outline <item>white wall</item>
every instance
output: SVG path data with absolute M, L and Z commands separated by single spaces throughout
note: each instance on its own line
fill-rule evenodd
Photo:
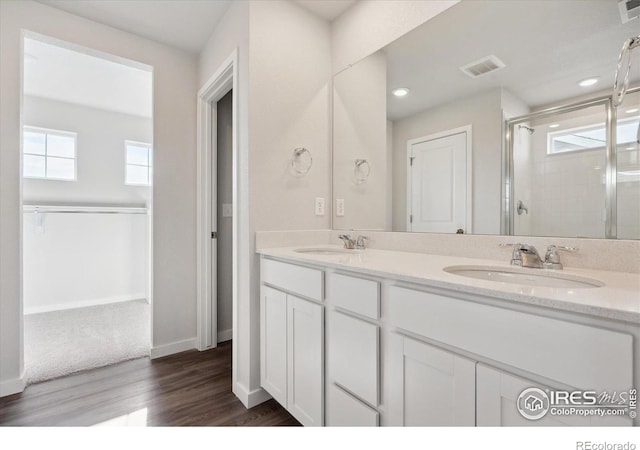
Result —
M 232 3 L 200 55 L 199 80 L 201 86 L 209 79 L 234 49 L 239 51 L 238 110 L 238 155 L 239 191 L 238 284 L 236 340 L 237 355 L 233 391 L 248 406 L 267 399 L 259 384 L 259 259 L 255 252 L 254 237 L 257 230 L 330 228 L 330 211 L 320 217 L 314 214 L 314 197 L 325 197 L 330 204 L 329 97 L 328 85 L 331 65 L 329 24 L 289 1 L 267 1 L 245 2 L 239 1 Z M 313 154 L 313 167 L 306 177 L 297 178 L 290 173 L 288 167 L 294 148 L 307 147 Z
M 141 214 L 41 214 L 25 213 L 23 226 L 24 298 L 23 306 L 25 314 L 80 307 L 106 303 L 146 298 L 147 280 L 147 238 L 148 216 Z
M 406 231 L 406 209 L 407 141 L 413 139 L 472 124 L 473 234 L 500 234 L 500 215 L 502 172 L 502 126 L 501 93 L 500 89 L 494 89 L 489 91 L 440 106 L 394 122 L 393 127 L 394 156 L 393 163 L 393 231 Z
M 153 347 L 177 344 L 173 348 L 193 346 L 196 333 L 195 220 L 196 62 L 194 57 L 160 44 L 90 21 L 32 1 L 1 1 L 0 6 L 0 161 L 0 396 L 22 389 L 23 363 L 22 349 L 21 234 L 22 227 L 20 158 L 21 28 L 108 53 L 147 64 L 154 67 L 154 129 L 153 246 Z
M 330 30 L 329 24 L 290 1 L 253 1 L 250 10 L 249 152 L 251 235 L 251 289 L 249 314 L 251 319 L 250 351 L 251 356 L 250 386 L 252 390 L 259 388 L 259 258 L 255 253 L 254 238 L 256 230 L 315 229 L 330 228 L 330 196 L 329 85 L 331 63 Z M 305 177 L 293 177 L 288 168 L 293 152 L 296 147 L 307 147 L 313 155 L 313 167 Z M 324 216 L 314 216 L 314 202 L 316 197 L 325 197 L 327 206 Z
M 386 76 L 386 59 L 383 52 L 378 52 L 358 62 L 349 69 L 334 76 L 333 119 L 333 150 L 334 154 L 333 173 L 334 198 L 345 200 L 345 216 L 339 217 L 334 214 L 333 228 L 338 229 L 362 229 L 385 230 L 387 219 L 387 189 L 388 163 L 387 159 Z M 359 183 L 355 180 L 354 168 L 356 159 L 366 159 L 370 167 L 370 175 L 366 181 Z
M 149 199 L 149 187 L 125 185 L 125 159 L 124 140 L 152 143 L 153 125 L 151 119 L 47 99 L 39 97 L 25 96 L 23 103 L 23 125 L 75 132 L 77 133 L 77 181 L 65 181 L 34 179 L 23 179 L 23 199 L 26 204 L 40 203 L 63 204 L 105 204 L 146 205 Z
M 458 0 L 449 1 L 441 0 L 422 1 L 418 0 L 360 0 L 346 11 L 332 23 L 332 73 L 337 73 L 365 57 L 381 49 L 391 42 L 456 4 Z

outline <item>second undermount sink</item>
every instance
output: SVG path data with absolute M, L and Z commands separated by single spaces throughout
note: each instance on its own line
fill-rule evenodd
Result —
M 446 272 L 465 277 L 505 283 L 554 288 L 564 288 L 568 289 L 585 288 L 595 288 L 604 286 L 604 283 L 594 279 L 568 274 L 541 269 L 529 269 L 485 266 L 481 266 L 463 265 L 464 266 L 450 266 L 443 269 Z
M 303 248 L 295 249 L 294 252 L 307 254 L 320 255 L 335 255 L 350 254 L 354 253 L 354 250 L 343 249 L 331 247 L 323 247 L 319 248 Z

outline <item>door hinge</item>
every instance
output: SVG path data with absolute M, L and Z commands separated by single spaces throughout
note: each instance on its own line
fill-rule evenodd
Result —
M 410 223 L 413 223 L 413 216 L 411 213 L 410 218 Z
M 413 166 L 413 164 L 415 157 L 411 157 L 409 158 L 410 162 L 410 166 Z
M 219 234 L 215 231 L 212 231 L 211 234 L 211 238 L 213 239 L 217 239 L 218 235 Z

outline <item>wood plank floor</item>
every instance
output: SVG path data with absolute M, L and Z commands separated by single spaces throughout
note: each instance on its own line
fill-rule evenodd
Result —
M 248 410 L 241 403 L 231 392 L 231 343 L 227 342 L 214 349 L 205 352 L 191 351 L 154 360 L 143 358 L 122 363 L 28 386 L 23 393 L 0 398 L 0 426 L 89 426 L 139 411 L 146 408 L 147 426 L 261 426 L 300 425 L 297 421 L 273 399 Z

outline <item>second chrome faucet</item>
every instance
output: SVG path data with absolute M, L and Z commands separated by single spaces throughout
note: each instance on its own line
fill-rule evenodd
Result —
M 540 268 L 562 270 L 563 266 L 557 251 L 577 252 L 579 250 L 574 247 L 567 247 L 563 246 L 549 245 L 546 252 L 544 260 L 540 257 L 536 248 L 530 244 L 500 244 L 500 246 L 507 247 L 513 247 L 511 265 L 532 268 Z
M 366 236 L 358 235 L 356 239 L 352 239 L 349 235 L 343 234 L 338 236 L 344 243 L 344 248 L 347 249 L 365 250 L 365 242 L 368 238 Z

